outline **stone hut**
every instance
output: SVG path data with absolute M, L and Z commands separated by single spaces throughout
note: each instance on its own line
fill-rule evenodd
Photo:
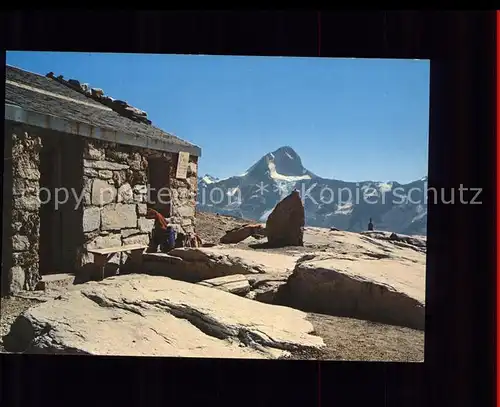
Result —
M 185 233 L 194 232 L 197 183 L 197 163 L 201 153 L 200 148 L 152 125 L 146 113 L 122 101 L 106 96 L 103 91 L 50 73 L 45 76 L 6 66 L 5 130 L 2 256 L 2 293 L 35 289 L 44 275 L 81 272 L 94 259 L 87 249 L 109 247 L 132 243 L 149 243 L 153 221 L 144 217 L 150 205 L 165 215 L 176 228 Z M 110 260 L 120 267 L 126 260 L 126 254 L 121 254 Z

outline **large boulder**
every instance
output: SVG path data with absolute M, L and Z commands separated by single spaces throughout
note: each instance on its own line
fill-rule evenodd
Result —
M 396 261 L 392 259 L 340 258 L 327 254 L 309 254 L 299 260 L 292 274 L 285 285 L 280 288 L 278 303 L 307 311 L 339 316 L 350 317 L 423 330 L 425 323 L 425 265 L 408 261 Z
M 324 344 L 322 338 L 312 335 L 314 327 L 306 319 L 306 314 L 294 309 L 260 303 L 219 290 L 166 278 L 143 275 L 129 275 L 115 277 L 99 282 L 86 283 L 77 290 L 70 291 L 53 300 L 49 300 L 26 311 L 14 322 L 8 335 L 3 338 L 6 351 L 51 354 L 74 354 L 132 356 L 164 356 L 226 358 L 275 358 L 287 355 L 287 351 L 292 351 L 323 348 Z
M 293 246 L 304 246 L 303 238 L 305 222 L 305 216 L 304 207 L 298 191 L 293 191 L 291 194 L 278 203 L 267 219 L 266 226 L 266 232 L 269 245 L 274 247 Z
M 165 276 L 189 282 L 194 282 L 231 275 L 241 274 L 246 275 L 251 274 L 280 273 L 291 271 L 295 265 L 296 257 L 275 253 L 266 253 L 224 246 L 220 247 L 186 248 L 178 248 L 171 250 L 168 254 L 156 253 L 143 254 L 143 266 L 146 273 Z

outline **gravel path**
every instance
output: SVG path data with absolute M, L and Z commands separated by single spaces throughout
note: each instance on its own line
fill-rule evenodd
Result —
M 310 313 L 308 319 L 315 327 L 315 334 L 323 338 L 326 348 L 322 351 L 294 353 L 291 359 L 307 360 L 380 361 L 409 362 L 424 362 L 424 332 L 416 330 L 388 325 L 372 323 L 367 321 Z

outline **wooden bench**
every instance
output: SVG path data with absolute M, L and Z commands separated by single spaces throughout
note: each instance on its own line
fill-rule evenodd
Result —
M 89 249 L 88 252 L 94 254 L 94 264 L 100 269 L 101 273 L 101 279 L 104 279 L 104 275 L 105 267 L 109 259 L 113 256 L 118 253 L 125 252 L 130 252 L 130 258 L 132 263 L 139 269 L 142 265 L 142 257 L 144 250 L 149 246 L 140 244 L 131 244 L 127 245 L 98 249 Z

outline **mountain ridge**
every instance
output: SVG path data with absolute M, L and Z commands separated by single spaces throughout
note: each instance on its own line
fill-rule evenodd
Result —
M 221 213 L 245 219 L 264 222 L 277 203 L 295 189 L 299 190 L 304 203 L 306 215 L 306 226 L 335 227 L 343 230 L 354 231 L 364 231 L 371 217 L 377 229 L 409 234 L 426 234 L 427 204 L 424 194 L 426 188 L 427 176 L 406 184 L 395 181 L 364 181 L 356 182 L 325 178 L 314 174 L 303 166 L 301 158 L 291 146 L 283 146 L 261 157 L 242 175 L 219 179 L 208 174 L 198 179 L 199 195 L 197 207 L 201 211 Z

